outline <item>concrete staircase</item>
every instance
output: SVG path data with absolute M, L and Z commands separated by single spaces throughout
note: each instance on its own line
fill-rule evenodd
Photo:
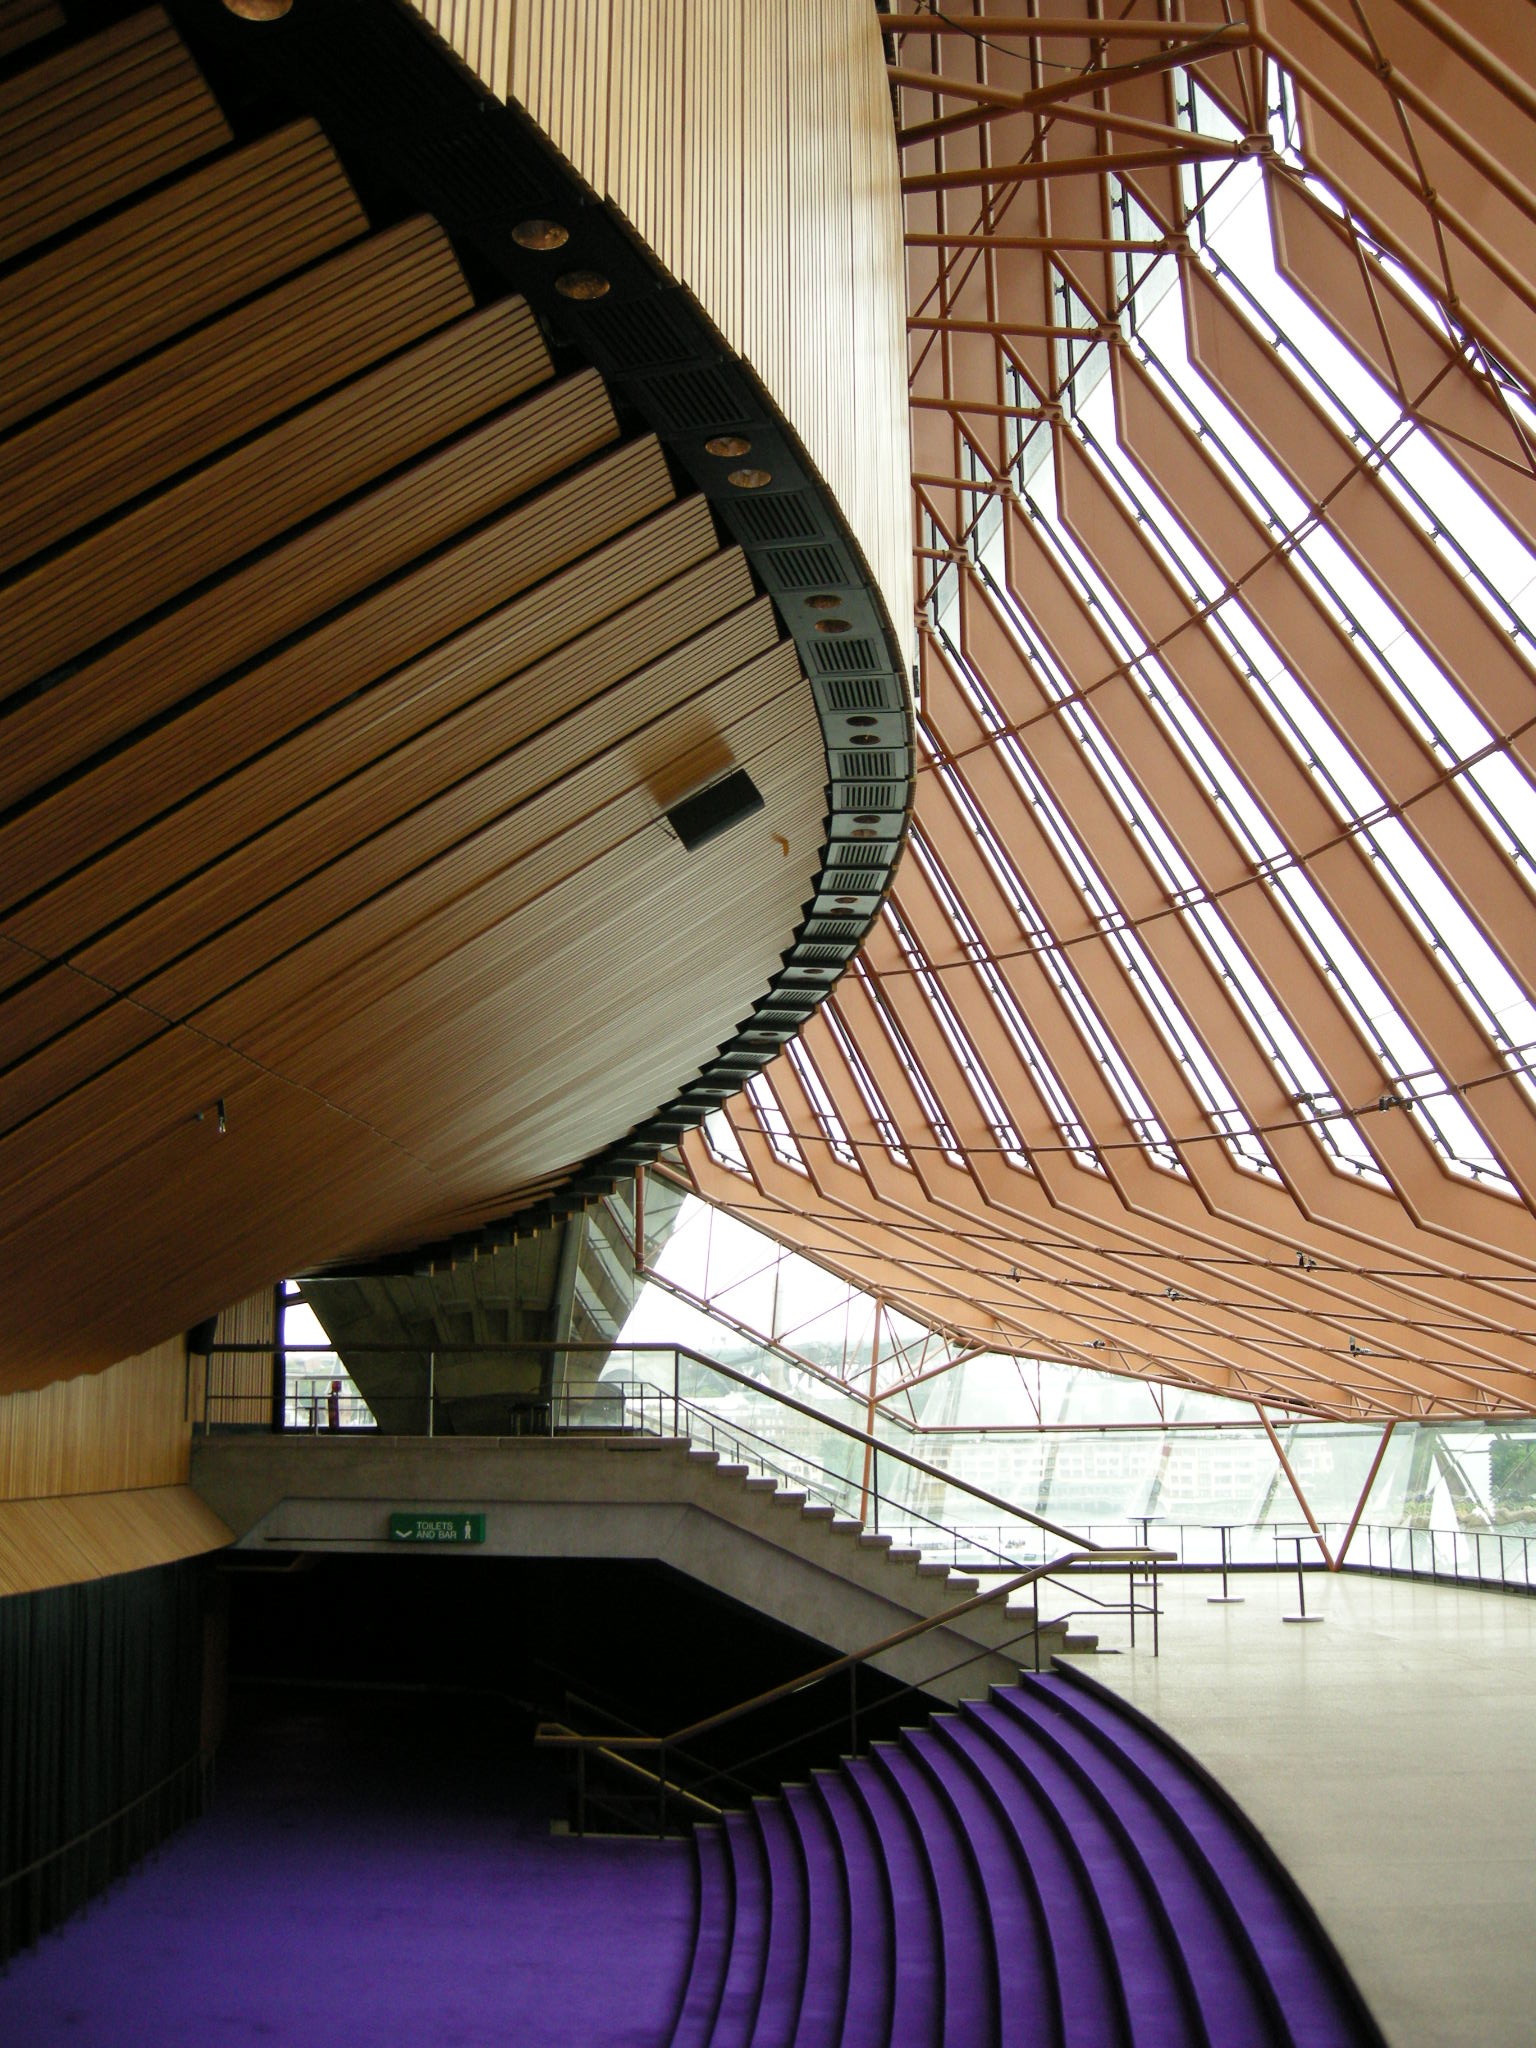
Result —
M 400 1509 L 485 1514 L 485 1545 L 460 1555 L 624 1557 L 666 1564 L 841 1652 L 854 1651 L 976 1594 L 979 1582 L 901 1546 L 797 1489 L 681 1438 L 581 1433 L 549 1438 L 448 1438 L 247 1434 L 199 1439 L 193 1447 L 192 1485 L 233 1531 L 240 1549 L 389 1552 L 389 1512 Z M 874 1659 L 878 1669 L 950 1703 L 984 1693 L 1065 1648 L 1092 1648 L 1094 1638 L 1069 1637 L 1065 1625 L 1038 1621 L 1033 1602 L 1018 1597 L 974 1610 Z

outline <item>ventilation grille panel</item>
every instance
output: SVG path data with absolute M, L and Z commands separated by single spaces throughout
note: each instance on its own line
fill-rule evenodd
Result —
M 697 430 L 734 424 L 746 417 L 747 407 L 735 380 L 725 369 L 709 366 L 698 366 L 647 380 L 644 391 L 651 410 L 666 425 L 676 430 Z
M 729 515 L 733 523 L 751 540 L 766 543 L 818 538 L 821 521 L 816 501 L 806 493 L 787 491 L 772 496 L 734 499 L 729 505 Z
M 817 694 L 830 711 L 888 710 L 898 708 L 899 699 L 893 703 L 893 693 L 884 677 L 840 678 L 817 682 Z
M 868 671 L 881 665 L 875 642 L 865 637 L 842 639 L 819 637 L 814 643 L 813 649 L 817 668 L 824 674 Z
M 768 570 L 778 582 L 789 588 L 824 589 L 844 583 L 847 578 L 847 567 L 832 550 L 823 546 L 808 546 L 774 549 L 768 557 Z

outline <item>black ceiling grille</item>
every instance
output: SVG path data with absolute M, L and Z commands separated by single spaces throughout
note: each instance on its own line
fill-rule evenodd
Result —
M 872 748 L 868 750 L 851 751 L 834 756 L 834 773 L 842 778 L 863 773 L 876 777 L 893 779 L 901 775 L 905 765 L 903 752 Z
M 697 355 L 699 347 L 697 332 L 671 307 L 666 296 L 658 293 L 629 303 L 606 306 L 599 304 L 582 309 L 581 323 L 626 371 L 643 370 L 646 366 L 676 362 Z
M 828 866 L 843 869 L 855 868 L 866 869 L 884 867 L 890 860 L 890 847 L 884 843 L 871 843 L 836 841 L 830 846 Z
M 842 966 L 848 957 L 849 950 L 847 946 L 810 945 L 802 944 L 796 947 L 796 958 L 807 963 L 831 966 Z
M 905 782 L 842 783 L 834 792 L 836 809 L 843 812 L 892 813 L 899 815 L 904 811 L 908 794 Z
M 765 542 L 815 539 L 823 522 L 815 499 L 804 493 L 787 491 L 773 495 L 734 499 L 729 504 L 731 521 L 751 540 Z
M 750 406 L 736 379 L 723 369 L 701 365 L 645 380 L 645 396 L 649 409 L 666 424 L 677 430 L 697 430 L 734 424 L 749 416 Z
M 768 557 L 766 567 L 776 580 L 785 587 L 815 589 L 823 589 L 843 583 L 847 576 L 846 566 L 832 549 L 823 546 L 807 545 L 799 547 L 775 548 Z
M 874 640 L 860 636 L 846 639 L 820 638 L 813 644 L 817 668 L 824 674 L 867 671 L 880 666 L 880 657 Z
M 900 699 L 885 676 L 876 676 L 817 680 L 817 694 L 829 710 L 842 711 L 901 709 Z

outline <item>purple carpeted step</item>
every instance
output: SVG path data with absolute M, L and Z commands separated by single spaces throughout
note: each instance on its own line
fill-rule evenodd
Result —
M 767 1863 L 757 1827 L 748 1813 L 727 1812 L 724 1817 L 725 1840 L 735 1879 L 735 1909 L 733 1933 L 720 2002 L 710 2048 L 749 2048 L 762 1993 L 767 1952 L 770 1899 Z
M 974 1911 L 990 1932 L 990 1960 L 995 1974 L 998 2048 L 1061 2048 L 1058 1990 L 1031 1881 L 1017 1843 L 1000 1812 L 960 1755 L 932 1728 L 907 1732 L 902 1739 L 942 1797 L 969 1848 L 975 1883 Z
M 702 1825 L 693 1831 L 696 1869 L 696 1927 L 692 1961 L 676 2023 L 671 2036 L 672 2048 L 708 2048 L 720 2003 L 731 1946 L 734 1917 L 734 1876 L 721 1827 Z
M 758 1798 L 752 1803 L 768 1870 L 769 1906 L 768 1940 L 761 1996 L 751 2042 L 753 2048 L 793 2048 L 804 1985 L 808 1944 L 806 1879 L 798 1836 L 782 1800 Z
M 1032 1887 L 1045 1937 L 1046 1956 L 1041 1985 L 1042 2002 L 1053 1995 L 1061 2048 L 1129 2048 L 1132 2038 L 1114 1950 L 1098 1898 L 1066 1821 L 1028 1778 L 1017 1774 L 974 1718 L 941 1714 L 931 1724 L 942 1745 L 950 1749 L 991 1802 L 1017 1848 L 1018 1859 Z
M 864 1808 L 874 1832 L 889 1887 L 894 1943 L 893 1998 L 889 2040 L 903 2048 L 942 2048 L 944 2006 L 943 1955 L 937 1902 L 927 1858 L 908 1806 L 895 1795 L 883 1770 L 869 1757 L 845 1760 L 842 1772 Z
M 812 1780 L 839 1846 L 848 1905 L 848 1975 L 841 2048 L 891 2048 L 895 1945 L 888 1877 L 865 1809 L 842 1773 L 816 1772 Z
M 1129 1842 L 1088 1786 L 1061 1759 L 1037 1741 L 1028 1726 L 994 1699 L 965 1705 L 961 1710 L 1001 1752 L 1001 1768 L 1016 1774 L 1059 1811 L 1081 1857 L 1112 1944 L 1123 1991 L 1133 2048 L 1226 2048 L 1208 2041 L 1181 1954 L 1156 1892 Z
M 1155 1886 L 1178 1940 L 1210 2040 L 1221 2048 L 1289 2048 L 1269 1988 L 1234 1915 L 1176 1817 L 1063 1706 L 1057 1693 L 1027 1677 L 1019 1686 L 997 1689 L 997 1704 L 1026 1723 L 1041 1742 L 1052 1747 L 1093 1790 L 1130 1840 Z
M 1320 1937 L 1310 1913 L 1250 1825 L 1189 1756 L 1142 1718 L 1072 1672 L 1042 1682 L 1081 1723 L 1176 1814 L 1238 1916 L 1285 2018 L 1292 2039 L 1311 2048 L 1347 2048 L 1375 2038 L 1374 2024 L 1364 2018 L 1357 1995 Z
M 795 2041 L 796 2048 L 839 2048 L 848 1989 L 849 1950 L 846 1878 L 838 1843 L 824 1805 L 811 1787 L 790 1785 L 784 1795 L 789 1818 L 797 1833 L 806 1880 L 806 1917 L 807 1949 L 803 1989 Z
M 955 1809 L 931 1774 L 909 1736 L 896 1745 L 876 1744 L 871 1751 L 872 1760 L 884 1770 L 898 1798 L 905 1804 L 928 1862 L 932 1891 L 938 1910 L 943 2001 L 941 2036 L 947 2048 L 997 2048 L 999 2033 L 998 1964 L 987 1903 L 972 1849 Z

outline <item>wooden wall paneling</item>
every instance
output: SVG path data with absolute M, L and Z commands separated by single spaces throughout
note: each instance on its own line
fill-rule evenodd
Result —
M 644 786 L 635 758 L 637 731 L 621 708 L 604 699 L 594 706 L 568 753 L 536 741 L 525 761 L 497 762 L 484 772 L 495 779 L 481 803 L 474 854 L 482 888 L 576 820 L 588 820 L 621 793 Z M 462 866 L 455 863 L 445 905 L 394 934 L 387 948 L 371 942 L 347 974 L 332 959 L 324 979 L 327 1000 L 320 1020 L 307 994 L 254 1038 L 241 1020 L 238 999 L 216 1007 L 214 1028 L 260 1050 L 263 1060 L 284 1062 L 316 1038 L 317 1028 L 344 1029 L 350 1017 L 366 1012 L 369 1030 L 381 1037 L 406 1019 L 391 1019 L 382 1002 L 385 992 L 424 968 L 453 958 L 461 971 L 464 940 L 505 919 L 511 907 L 502 895 L 480 908 Z M 682 706 L 721 677 L 741 674 L 741 662 L 769 670 L 781 687 L 785 664 L 781 651 L 774 647 L 764 604 L 704 635 L 684 660 L 669 657 L 645 678 L 677 689 L 677 702 L 639 714 L 651 727 L 644 737 L 661 757 L 688 733 Z M 603 744 L 604 727 L 619 722 L 621 751 Z M 655 817 L 655 799 L 646 791 L 646 816 Z M 622 684 L 608 699 L 625 695 Z
M 193 61 L 161 9 L 149 8 L 32 66 L 0 86 L 0 262 L 10 258 L 230 142 L 229 128 Z
M 735 579 L 746 577 L 740 558 L 715 557 L 636 602 L 636 590 L 666 559 L 667 538 L 652 521 L 645 530 L 649 548 L 610 549 L 584 563 L 580 577 L 567 573 L 569 603 L 563 620 L 575 643 L 530 663 L 563 610 L 551 584 L 472 628 L 351 702 L 197 797 L 179 814 L 165 880 L 186 874 L 184 886 L 163 893 L 78 955 L 79 966 L 116 986 L 132 985 L 182 951 L 253 911 L 368 839 L 379 839 L 401 818 L 455 785 L 462 791 L 506 729 L 510 738 L 535 721 L 545 700 L 560 711 L 563 692 L 596 690 L 612 679 L 616 663 L 647 660 L 687 630 L 687 622 L 744 601 Z M 421 835 L 413 832 L 395 865 L 420 858 Z M 291 809 L 264 831 L 278 787 Z M 241 963 L 247 980 L 263 959 L 248 948 Z M 672 521 L 680 543 L 698 525 Z M 597 628 L 590 622 L 612 607 L 615 616 Z M 714 546 L 706 520 L 703 544 Z
M 721 1041 L 728 1037 L 761 991 L 761 958 L 741 942 L 742 929 L 770 918 L 791 931 L 814 864 L 785 860 L 771 838 L 775 828 L 808 837 L 800 822 L 815 815 L 816 795 L 795 804 L 796 738 L 750 756 L 767 798 L 756 883 L 715 887 L 665 834 L 637 823 L 634 836 L 538 900 L 518 921 L 526 959 L 538 961 L 538 989 L 548 1020 L 537 1033 L 519 1032 L 506 1049 L 506 1089 L 483 1093 L 458 1119 L 458 1166 L 497 1143 L 499 1113 L 507 1144 L 555 1156 L 574 1139 L 596 1144 L 607 1095 L 639 1117 L 669 1082 L 664 1048 L 684 1006 Z M 577 916 L 596 928 L 625 973 L 599 995 L 588 986 L 584 1002 L 575 1001 L 584 973 L 572 936 Z M 715 901 L 727 907 L 702 913 L 699 905 Z M 445 1118 L 441 1144 L 455 1135 Z
M 9 1306 L 4 1374 L 10 1386 L 30 1385 L 88 1368 L 91 1359 L 123 1354 L 123 1333 L 154 1319 L 175 1329 L 250 1287 L 252 1273 L 275 1275 L 332 1258 L 394 1230 L 434 1206 L 435 1176 L 353 1114 L 237 1059 L 221 1087 L 229 1114 L 222 1137 L 211 1113 L 199 1123 L 182 1107 L 149 1123 L 136 1143 L 102 1146 L 94 1157 L 99 1170 L 41 1209 L 17 1213 L 0 1240 L 0 1282 Z M 82 1287 L 80 1246 L 93 1244 L 92 1286 Z M 67 1329 L 53 1304 L 62 1299 L 71 1307 Z M 211 1210 L 221 1218 L 218 1231 L 204 1227 Z
M 449 931 L 429 944 L 408 980 L 394 962 L 400 952 L 367 964 L 366 1001 L 342 988 L 323 1022 L 305 1011 L 292 1028 L 303 1036 L 246 1041 L 263 1061 L 278 1061 L 324 1095 L 344 1094 L 369 1117 L 381 1121 L 391 1100 L 398 1103 L 395 1113 L 432 1118 L 433 1070 L 442 1055 L 428 1046 L 433 1017 L 462 1043 L 476 975 L 482 977 L 492 1002 L 510 1003 L 516 1029 L 500 1028 L 501 1056 L 510 1058 L 518 1041 L 538 1045 L 545 1024 L 540 989 L 546 970 L 536 963 L 560 944 L 583 944 L 592 919 L 580 905 L 543 911 L 555 921 L 548 929 L 536 928 L 522 980 L 506 958 L 506 946 L 521 942 L 515 912 L 603 853 L 654 824 L 654 809 L 644 790 L 628 790 L 611 761 L 598 761 L 581 772 L 579 798 L 560 791 L 544 806 L 552 822 L 575 811 L 584 822 L 557 832 L 554 840 L 532 837 L 526 852 L 543 855 L 542 872 L 530 877 L 516 866 L 503 866 L 478 895 L 448 912 Z M 726 679 L 712 724 L 727 737 L 738 760 L 752 757 L 735 743 L 730 694 L 747 690 L 749 703 L 769 689 L 773 704 L 786 699 L 792 719 L 804 717 L 794 700 L 792 663 L 777 653 Z M 648 914 L 639 924 L 646 945 L 667 957 L 658 935 L 667 929 Z M 802 880 L 783 911 L 786 944 L 806 888 Z M 687 738 L 686 706 L 670 718 L 666 739 Z M 400 1061 L 410 1066 L 409 1085 L 380 1078 Z M 708 878 L 692 870 L 700 904 L 707 899 Z M 819 848 L 819 815 L 804 835 Z M 767 827 L 761 841 L 779 859 Z M 762 951 L 754 954 L 761 977 Z
M 140 994 L 167 1014 L 180 1015 L 206 1001 L 208 989 L 230 986 L 251 971 L 251 962 L 266 963 L 349 914 L 400 870 L 384 834 L 273 900 L 248 923 L 235 926 L 154 979 Z M 670 482 L 654 448 L 641 445 L 598 465 L 594 475 L 576 478 L 489 532 L 492 548 L 473 543 L 475 572 L 483 572 L 482 599 L 510 586 L 515 573 L 563 566 L 569 557 L 570 536 L 587 518 L 589 539 L 605 525 L 616 500 L 630 499 L 629 510 L 638 516 L 670 496 Z M 421 672 L 410 666 L 400 672 L 408 689 Z M 317 657 L 322 668 L 332 658 L 328 649 Z M 419 833 L 419 821 L 406 821 L 409 832 Z M 343 671 L 343 685 L 360 682 Z M 412 616 L 426 608 L 425 595 Z M 495 626 L 494 615 L 485 622 L 488 630 Z
M 14 656 L 16 685 L 46 672 L 134 621 L 453 434 L 462 433 L 548 378 L 553 367 L 527 307 L 514 299 L 472 315 L 300 411 L 66 548 L 0 592 L 0 630 Z
M 234 1535 L 187 1484 L 50 1499 L 0 1502 L 0 1595 L 30 1592 L 168 1563 L 226 1547 Z
M 62 29 L 65 25 L 64 10 L 57 0 L 0 0 L 0 58 L 8 57 L 34 41 Z
M 362 234 L 367 223 L 332 150 L 314 124 L 306 120 L 211 161 L 103 222 L 87 228 L 0 279 L 0 356 L 8 366 L 0 393 L 0 427 L 11 425 L 243 298 Z
M 615 440 L 617 429 L 600 379 L 583 371 L 468 433 L 233 572 L 20 705 L 0 725 L 10 756 L 0 767 L 0 801 L 12 800 L 104 749 L 259 653 L 440 547 Z M 195 784 L 184 745 L 197 709 L 178 731 L 175 771 L 145 783 L 137 749 L 115 754 L 0 827 L 0 858 L 11 903 L 154 814 Z M 264 693 L 262 718 L 242 731 L 235 704 L 251 693 L 237 685 L 220 693 L 213 714 L 225 759 L 235 746 L 281 735 L 281 715 Z M 398 580 L 389 595 L 399 604 Z
M 777 0 L 769 7 L 724 0 L 522 0 L 515 10 L 416 0 L 420 10 L 490 89 L 521 104 L 588 182 L 613 201 L 761 378 L 794 427 L 857 537 L 902 637 L 912 614 L 906 413 L 905 282 L 899 167 L 877 15 L 863 0 Z M 822 266 L 810 305 L 793 295 L 795 236 L 808 254 L 833 220 L 843 221 L 861 265 Z M 722 222 L 740 223 L 733 278 L 721 284 Z M 740 106 L 741 154 L 717 143 Z M 510 44 L 503 72 L 500 37 Z
M 418 216 L 292 275 L 0 440 L 0 569 L 6 569 L 218 450 L 470 310 L 472 301 L 446 236 L 433 220 Z
M 272 1420 L 272 1353 L 241 1353 L 221 1351 L 220 1346 L 235 1344 L 274 1344 L 276 1335 L 275 1293 L 269 1285 L 219 1312 L 214 1333 L 214 1349 L 208 1358 L 207 1379 L 208 1415 L 219 1425 L 270 1428 Z
M 270 894 L 306 871 L 334 863 L 338 854 L 453 786 L 451 834 L 487 822 L 516 798 L 506 776 L 512 753 L 541 726 L 565 718 L 558 738 L 568 753 L 576 728 L 569 714 L 613 683 L 625 667 L 642 669 L 670 643 L 751 600 L 751 581 L 739 552 L 731 551 L 705 562 L 540 664 L 521 673 L 350 778 L 324 800 L 292 811 L 280 825 L 247 841 L 216 874 L 258 865 L 248 895 Z M 159 1028 L 153 1009 L 133 1002 L 54 1039 L 0 1078 L 0 1129 L 11 1127 Z M 198 842 L 183 819 L 181 831 L 151 870 L 163 886 L 171 850 L 197 873 L 185 892 L 184 917 L 200 911 L 217 919 L 248 909 L 225 889 L 208 905 L 216 845 Z M 237 843 L 273 806 L 270 772 L 258 779 L 248 819 L 220 785 L 196 807 L 205 825 Z M 129 984 L 148 967 L 140 934 L 136 956 L 126 951 L 136 928 L 127 926 L 79 957 L 86 971 Z M 354 767 L 324 724 L 299 736 L 316 772 L 334 777 Z M 279 762 L 276 787 L 289 803 L 303 799 L 301 762 Z M 585 587 L 600 606 L 623 601 L 623 582 L 588 577 Z M 242 959 L 245 1006 L 260 998 L 259 960 L 246 948 Z M 393 836 L 405 841 L 391 877 L 423 858 L 420 830 Z M 589 709 L 587 745 L 599 747 L 611 709 L 605 699 Z M 346 707 L 376 747 L 388 739 L 363 707 Z M 462 680 L 462 663 L 451 646 L 433 659 L 455 683 Z M 146 915 L 163 948 L 165 898 L 152 902 Z M 428 694 L 418 683 L 405 696 L 419 724 Z M 273 840 L 284 846 L 293 872 L 273 872 Z M 714 540 L 707 521 L 693 520 L 693 542 Z M 759 644 L 767 644 L 765 604 L 755 607 Z M 478 787 L 485 793 L 466 819 L 465 802 Z M 546 746 L 537 775 L 550 776 Z M 0 1027 L 6 1023 L 11 1005 L 0 1005 Z
M 530 1050 L 521 1030 L 508 1038 L 506 1014 L 488 1003 L 482 1023 L 488 1052 L 507 1047 L 495 1077 L 456 1066 L 464 1098 L 442 1103 L 431 1133 L 433 1155 L 457 1190 L 474 1185 L 478 1173 L 488 1188 L 517 1184 L 536 1171 L 528 1162 L 598 1145 L 618 1110 L 640 1119 L 672 1083 L 675 1067 L 663 1048 L 677 1031 L 680 1007 L 718 1042 L 729 1036 L 761 990 L 761 964 L 740 941 L 740 920 L 784 909 L 782 892 L 775 907 L 738 894 L 736 919 L 689 920 L 698 890 L 693 877 L 674 875 L 670 893 L 653 890 L 641 918 L 626 912 L 618 930 L 633 957 L 631 981 L 581 1009 L 549 1002 L 560 1024 Z M 658 917 L 680 919 L 676 940 L 660 947 L 653 941 Z M 603 857 L 617 887 L 623 884 L 627 854 Z M 709 966 L 707 997 L 699 991 L 700 972 Z M 641 924 L 653 935 L 649 946 L 636 932 Z M 553 963 L 561 972 L 571 972 L 569 958 Z M 513 1048 L 526 1056 L 513 1063 Z
M 0 1501 L 177 1484 L 187 1479 L 191 1424 L 185 1346 L 178 1336 L 101 1371 L 54 1382 L 26 1391 L 0 1394 Z

